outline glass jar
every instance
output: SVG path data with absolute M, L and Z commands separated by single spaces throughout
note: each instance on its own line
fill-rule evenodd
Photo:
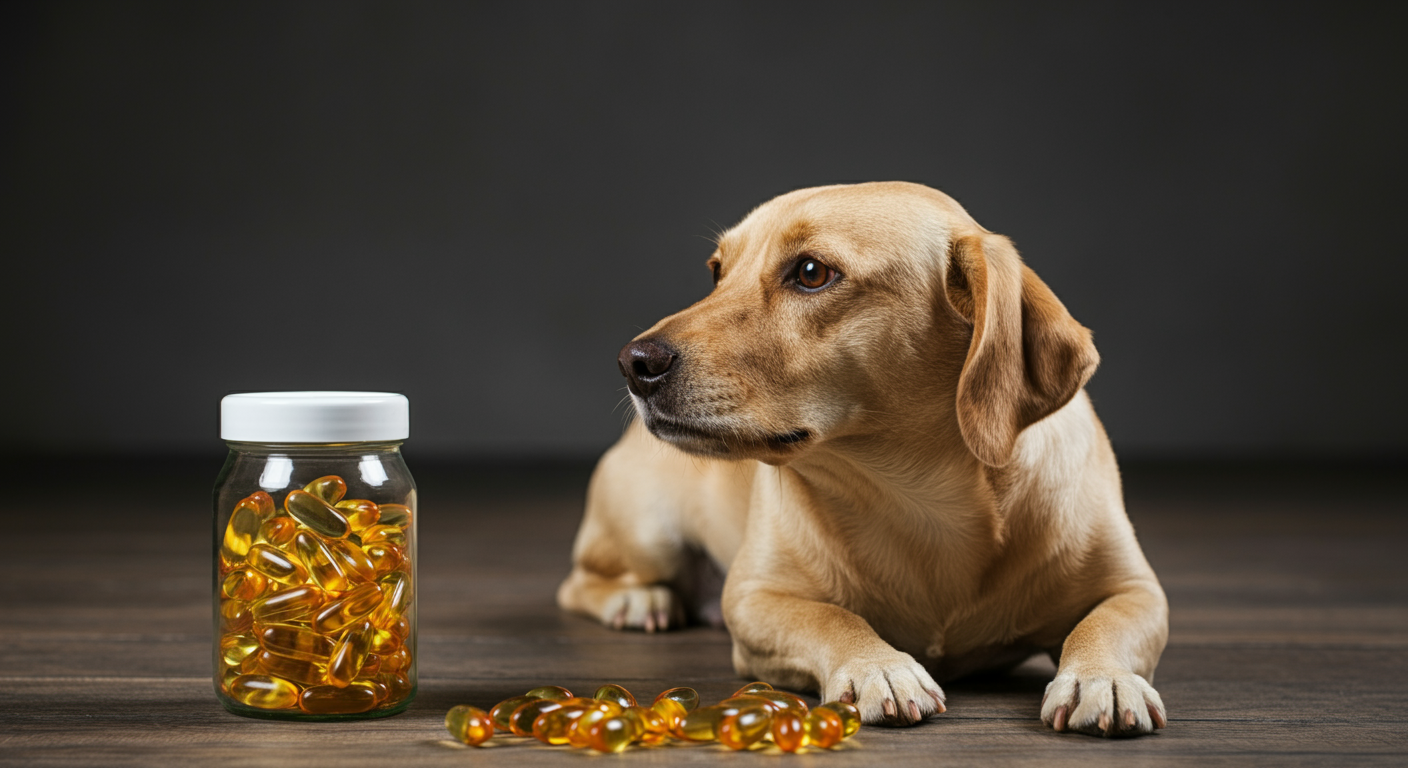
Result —
M 228 711 L 251 717 L 305 720 L 335 720 L 379 717 L 403 712 L 416 694 L 416 531 L 418 515 L 415 484 L 399 450 L 408 433 L 408 403 L 404 396 L 384 393 L 294 392 L 232 395 L 222 400 L 222 435 L 230 451 L 215 488 L 214 563 L 214 679 L 217 696 Z

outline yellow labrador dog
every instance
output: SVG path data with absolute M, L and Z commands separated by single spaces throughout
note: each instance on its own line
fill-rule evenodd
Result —
M 727 573 L 721 600 L 738 673 L 856 703 L 865 722 L 910 723 L 945 710 L 939 680 L 1014 666 L 1037 652 L 1049 652 L 1060 666 L 1041 707 L 1040 719 L 1053 728 L 1116 736 L 1147 733 L 1166 724 L 1163 703 L 1150 683 L 1167 637 L 1167 601 L 1125 514 L 1116 459 L 1083 387 L 1099 361 L 1090 336 L 1003 237 L 984 230 L 949 196 L 915 183 L 872 183 L 798 190 L 771 200 L 722 236 L 709 263 L 716 286 L 704 300 L 658 323 L 624 347 L 618 360 L 640 418 L 601 460 L 591 482 L 570 576 L 559 589 L 559 604 L 614 626 L 661 630 L 680 623 L 690 551 L 702 551 Z

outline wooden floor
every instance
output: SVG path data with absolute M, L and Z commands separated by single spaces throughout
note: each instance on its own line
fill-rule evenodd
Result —
M 476 751 L 445 740 L 443 712 L 458 702 L 485 706 L 544 682 L 588 690 L 608 680 L 649 696 L 670 685 L 692 685 L 714 700 L 737 688 L 725 632 L 699 628 L 656 636 L 613 632 L 555 609 L 552 593 L 565 573 L 585 480 L 584 468 L 421 472 L 421 686 L 419 699 L 401 717 L 351 724 L 297 724 L 249 720 L 226 713 L 214 699 L 209 678 L 209 485 L 217 467 L 155 462 L 62 471 L 36 464 L 4 478 L 0 526 L 0 763 L 19 765 L 211 765 L 388 766 L 580 763 L 592 759 L 661 764 L 721 762 L 768 764 L 779 757 L 698 746 L 640 750 L 609 758 L 509 739 Z M 1051 666 L 1032 662 L 1011 676 L 949 685 L 949 714 L 909 729 L 864 728 L 844 751 L 789 757 L 799 765 L 1259 765 L 1408 765 L 1408 493 L 1393 472 L 1139 468 L 1126 472 L 1131 516 L 1172 603 L 1172 636 L 1156 679 L 1171 717 L 1167 730 L 1139 740 L 1111 741 L 1046 731 L 1037 721 L 1038 703 Z

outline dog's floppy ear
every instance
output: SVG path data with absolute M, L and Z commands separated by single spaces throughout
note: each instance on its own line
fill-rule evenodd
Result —
M 1067 404 L 1093 374 L 1099 360 L 1088 330 L 1075 321 L 1050 289 L 1024 264 L 1007 237 L 984 234 L 959 237 L 950 250 L 944 285 L 949 304 L 972 325 L 971 341 L 957 388 L 956 414 L 963 438 L 975 456 L 990 467 L 1008 464 L 1019 432 Z

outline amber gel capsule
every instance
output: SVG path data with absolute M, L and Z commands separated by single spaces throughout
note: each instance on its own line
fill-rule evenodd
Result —
M 307 581 L 308 575 L 306 567 L 291 555 L 267 544 L 255 544 L 249 550 L 246 559 L 250 566 L 270 579 L 289 585 L 300 585 Z
M 525 695 L 529 697 L 559 700 L 564 700 L 574 698 L 571 691 L 560 686 L 549 686 L 540 686 L 528 691 Z
M 761 691 L 773 691 L 773 686 L 765 682 L 758 681 L 747 684 L 738 690 L 733 694 L 735 697 Z
M 326 603 L 313 619 L 313 629 L 324 634 L 335 632 L 368 616 L 382 601 L 382 593 L 377 584 L 359 584 L 337 598 Z
M 784 752 L 795 752 L 803 746 L 805 739 L 804 722 L 802 717 L 791 711 L 784 711 L 774 715 L 771 726 L 771 734 L 773 742 Z
M 280 515 L 269 518 L 261 525 L 258 536 L 260 541 L 281 548 L 289 544 L 297 532 L 297 523 L 290 517 L 286 515 Z
M 412 514 L 409 507 L 401 504 L 384 504 L 380 506 L 379 524 L 404 528 L 410 524 Z
M 412 590 L 411 580 L 408 574 L 403 571 L 396 571 L 378 580 L 382 599 L 371 620 L 378 628 L 389 629 L 398 621 L 410 603 Z
M 266 650 L 287 657 L 326 664 L 331 656 L 334 648 L 334 641 L 323 635 L 297 626 L 273 624 L 264 626 L 258 635 L 260 645 Z
M 546 712 L 540 715 L 533 725 L 533 735 L 541 741 L 551 745 L 563 745 L 569 743 L 569 730 L 574 720 L 590 711 L 585 707 L 572 705 Z
M 841 701 L 833 701 L 818 706 L 817 709 L 825 709 L 833 712 L 838 715 L 843 725 L 843 738 L 848 738 L 857 732 L 862 724 L 859 711 L 853 704 Z
M 564 707 L 559 700 L 549 699 L 532 699 L 517 707 L 509 718 L 510 730 L 513 734 L 520 736 L 532 736 L 534 723 L 541 714 Z
M 347 489 L 345 481 L 341 477 L 334 475 L 329 475 L 314 480 L 305 486 L 303 490 L 317 497 L 328 504 L 336 505 L 345 495 Z
M 333 648 L 329 657 L 327 677 L 329 683 L 338 687 L 347 687 L 361 673 L 367 659 L 374 629 L 369 621 L 365 621 L 347 630 Z
M 358 683 L 344 688 L 328 685 L 312 686 L 304 690 L 299 699 L 299 708 L 310 714 L 335 714 L 364 712 L 373 708 L 377 704 L 376 692 L 370 687 Z
M 636 701 L 633 695 L 626 689 L 620 685 L 612 684 L 607 684 L 598 688 L 592 697 L 596 699 L 613 702 L 624 708 L 636 705 Z
M 334 504 L 335 508 L 347 519 L 353 533 L 358 533 L 378 523 L 380 516 L 379 506 L 370 500 L 360 499 L 345 499 Z
M 337 563 L 350 581 L 370 582 L 376 580 L 378 574 L 376 566 L 362 548 L 347 540 L 330 539 L 322 541 L 332 556 L 333 561 Z
M 769 708 L 760 706 L 755 708 L 745 708 L 734 714 L 721 718 L 718 728 L 718 741 L 733 750 L 743 750 L 764 738 L 769 732 L 773 714 Z
M 700 702 L 700 697 L 695 689 L 688 687 L 675 687 L 660 693 L 653 702 L 657 703 L 664 699 L 670 699 L 676 701 L 683 706 L 684 711 L 689 711 L 697 708 Z
M 293 621 L 313 614 L 322 605 L 326 594 L 316 586 L 304 585 L 268 595 L 251 604 L 251 611 L 255 620 L 266 624 Z
M 346 538 L 351 530 L 348 521 L 336 508 L 314 495 L 305 491 L 296 490 L 289 493 L 284 502 L 285 510 L 300 523 L 317 533 L 330 538 Z
M 717 737 L 717 729 L 723 714 L 723 708 L 718 706 L 711 706 L 698 708 L 686 714 L 680 721 L 674 733 L 681 738 L 692 741 L 714 741 Z
M 449 710 L 445 719 L 445 725 L 451 736 L 462 743 L 472 746 L 478 746 L 484 743 L 493 735 L 494 725 L 488 714 L 479 708 L 466 705 L 457 705 Z
M 490 711 L 490 716 L 493 723 L 498 730 L 512 732 L 510 718 L 518 707 L 533 700 L 525 695 L 507 699 L 496 704 Z
M 628 719 L 622 716 L 615 716 L 604 719 L 593 725 L 588 734 L 588 745 L 596 751 L 604 753 L 617 753 L 622 751 L 630 744 L 634 737 L 635 729 Z
M 222 596 L 236 600 L 250 601 L 257 598 L 265 591 L 267 584 L 266 578 L 258 572 L 248 568 L 244 568 L 230 572 L 222 582 L 221 590 Z
M 331 592 L 340 592 L 348 588 L 349 580 L 340 563 L 340 558 L 336 558 L 322 540 L 310 532 L 300 531 L 295 536 L 294 543 L 299 556 L 303 562 L 314 582 L 324 589 Z
M 229 693 L 232 698 L 247 706 L 264 709 L 289 709 L 297 705 L 300 690 L 288 681 L 263 675 L 240 675 L 229 684 Z
M 844 726 L 840 717 L 833 711 L 819 707 L 811 712 L 804 721 L 804 730 L 807 745 L 828 749 L 838 744 L 843 740 Z
M 260 652 L 246 659 L 246 663 L 253 659 L 252 667 L 265 674 L 306 685 L 316 685 L 325 682 L 326 666 L 309 661 L 291 658 L 265 651 Z

